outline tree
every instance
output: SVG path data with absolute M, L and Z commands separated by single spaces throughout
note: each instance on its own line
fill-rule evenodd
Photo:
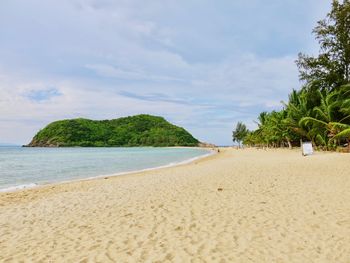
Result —
M 234 131 L 232 132 L 233 142 L 238 142 L 240 147 L 241 147 L 241 143 L 247 135 L 249 132 L 249 131 L 246 126 L 246 125 L 241 122 L 238 122 Z
M 287 115 L 287 111 L 286 110 L 283 110 L 279 111 L 273 111 L 270 115 L 269 121 L 270 123 L 270 129 L 271 129 L 275 139 L 277 145 L 281 146 L 285 143 L 287 144 L 290 149 L 292 149 L 292 146 L 291 141 L 294 135 L 293 131 L 292 130 L 286 121 L 285 122 Z
M 300 121 L 300 125 L 306 125 L 311 124 L 312 126 L 311 132 L 313 132 L 314 138 L 321 144 L 327 147 L 327 150 L 331 146 L 333 146 L 329 144 L 335 142 L 334 136 L 340 132 L 336 125 L 338 118 L 337 114 L 341 103 L 338 97 L 339 93 L 335 91 L 328 93 L 324 95 L 319 91 L 321 97 L 321 101 L 320 105 L 314 108 L 313 111 L 315 113 L 315 117 L 303 117 Z M 341 122 L 344 120 L 340 120 L 340 124 Z
M 311 110 L 308 104 L 307 96 L 308 94 L 304 91 L 296 92 L 298 91 L 293 90 L 289 97 L 289 103 L 283 103 L 285 107 L 287 114 L 286 118 L 282 121 L 293 131 L 294 137 L 298 137 L 303 139 L 307 138 L 307 139 L 311 140 L 309 133 L 310 128 L 308 126 L 300 124 L 300 120 L 304 117 L 311 116 Z
M 344 0 L 342 4 L 338 0 L 333 0 L 332 9 L 327 15 L 326 19 L 319 21 L 318 24 L 313 31 L 320 45 L 320 54 L 316 57 L 314 57 L 299 53 L 299 57 L 296 62 L 299 69 L 301 79 L 312 85 L 308 85 L 308 89 L 319 89 L 322 91 L 331 91 L 341 86 L 350 82 L 350 0 Z
M 283 103 L 284 107 L 281 111 L 263 112 L 258 117 L 258 128 L 244 137 L 244 144 L 272 147 L 288 146 L 299 144 L 300 140 L 310 140 L 316 145 L 328 150 L 333 150 L 347 142 L 350 150 L 350 0 L 339 1 L 333 0 L 331 10 L 324 20 L 319 21 L 313 32 L 320 45 L 319 55 L 315 57 L 299 54 L 299 58 L 296 62 L 300 73 L 300 77 L 305 83 L 300 91 L 293 90 L 289 97 L 288 103 Z
M 65 120 L 57 121 L 50 124 L 36 134 L 29 146 L 94 146 L 99 147 L 120 146 L 197 146 L 199 141 L 184 129 L 167 122 L 164 118 L 160 117 L 142 114 L 118 119 L 97 121 L 79 118 L 80 119 Z

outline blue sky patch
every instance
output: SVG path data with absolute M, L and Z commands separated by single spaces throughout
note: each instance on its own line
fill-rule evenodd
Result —
M 54 88 L 48 88 L 50 89 L 46 89 L 32 90 L 26 93 L 24 96 L 32 101 L 39 102 L 41 102 L 49 100 L 54 97 L 61 96 L 62 94 L 58 89 Z

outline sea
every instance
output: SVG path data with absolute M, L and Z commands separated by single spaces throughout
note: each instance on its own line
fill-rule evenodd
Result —
M 197 148 L 163 148 L 143 147 L 119 148 L 34 148 L 15 146 L 0 146 L 0 191 L 3 192 L 33 187 L 40 185 L 68 181 L 111 175 L 119 175 L 124 173 L 174 165 L 190 161 L 211 154 L 209 150 Z

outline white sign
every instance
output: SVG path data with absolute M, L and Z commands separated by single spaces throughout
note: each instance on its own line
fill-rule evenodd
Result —
M 304 142 L 306 143 L 302 143 L 302 154 L 305 156 L 311 155 L 313 154 L 313 150 L 312 143 L 310 142 Z

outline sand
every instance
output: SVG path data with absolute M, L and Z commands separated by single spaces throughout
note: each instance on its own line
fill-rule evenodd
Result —
M 0 262 L 209 262 L 350 262 L 350 154 L 322 153 L 303 158 L 298 150 L 282 150 L 222 149 L 220 154 L 189 164 L 130 175 L 54 185 L 11 193 L 0 193 Z

